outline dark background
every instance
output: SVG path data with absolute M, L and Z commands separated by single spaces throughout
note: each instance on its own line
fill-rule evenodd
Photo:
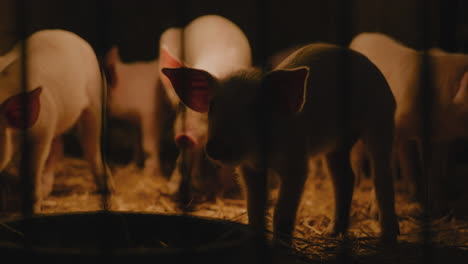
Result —
M 346 45 L 358 33 L 366 31 L 379 31 L 390 35 L 415 48 L 438 46 L 451 51 L 468 51 L 468 0 L 350 0 L 346 1 L 336 0 L 237 0 L 233 1 L 205 0 L 82 0 L 0 0 L 0 54 L 6 52 L 15 41 L 38 30 L 48 28 L 61 28 L 75 32 L 90 42 L 100 57 L 113 45 L 119 45 L 123 61 L 147 60 L 156 58 L 158 51 L 158 40 L 161 33 L 170 26 L 183 26 L 196 17 L 206 14 L 219 14 L 235 22 L 246 34 L 251 43 L 255 65 L 261 65 L 266 57 L 281 49 L 303 43 L 322 41 Z

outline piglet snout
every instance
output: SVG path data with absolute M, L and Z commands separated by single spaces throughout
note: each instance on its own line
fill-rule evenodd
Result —
M 188 135 L 183 134 L 175 137 L 175 141 L 177 145 L 181 148 L 194 148 L 198 145 L 197 144 L 196 140 Z

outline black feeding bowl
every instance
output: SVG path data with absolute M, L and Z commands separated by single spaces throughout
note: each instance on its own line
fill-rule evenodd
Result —
M 182 215 L 174 215 L 120 212 L 90 212 L 86 213 L 56 214 L 52 215 L 39 215 L 32 218 L 11 220 L 4 222 L 0 225 L 0 255 L 4 259 L 11 256 L 17 262 L 34 257 L 34 261 L 40 261 L 70 263 L 112 263 L 112 261 L 134 263 L 240 263 L 255 263 L 255 247 L 252 231 L 245 225 L 230 221 Z

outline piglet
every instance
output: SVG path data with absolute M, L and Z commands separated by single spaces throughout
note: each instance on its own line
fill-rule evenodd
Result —
M 141 143 L 136 145 L 141 145 L 144 153 L 144 175 L 154 177 L 161 177 L 160 140 L 165 128 L 164 125 L 168 120 L 170 113 L 169 101 L 161 86 L 161 82 L 159 76 L 159 62 L 157 59 L 150 61 L 140 61 L 129 63 L 122 62 L 117 47 L 112 47 L 107 54 L 105 62 L 109 86 L 108 106 L 109 112 L 112 117 L 123 119 L 134 123 L 141 128 Z
M 28 133 L 29 159 L 29 170 L 34 181 L 34 211 L 40 211 L 43 200 L 49 195 L 53 187 L 55 163 L 61 152 L 60 147 L 61 142 L 60 136 L 74 126 L 78 124 L 79 135 L 84 154 L 90 165 L 99 190 L 106 191 L 108 185 L 113 188 L 110 172 L 102 159 L 100 139 L 101 133 L 102 101 L 106 85 L 103 80 L 98 61 L 92 47 L 84 40 L 72 32 L 61 30 L 42 30 L 33 34 L 23 43 L 19 43 L 11 52 L 0 58 L 0 85 L 2 89 L 0 96 L 1 105 L 0 110 L 0 171 L 11 162 L 16 145 L 12 145 L 12 139 L 24 130 Z M 21 83 L 22 57 L 20 45 L 26 45 L 26 92 L 22 92 Z M 105 172 L 108 176 L 109 183 L 105 183 Z
M 433 101 L 432 108 L 430 132 L 431 147 L 430 152 L 430 160 L 426 160 L 421 163 L 422 145 L 422 116 L 422 98 L 428 87 L 420 85 L 423 83 L 421 69 L 423 52 L 412 49 L 386 35 L 378 33 L 362 33 L 354 38 L 349 47 L 367 56 L 381 71 L 388 82 L 397 103 L 395 118 L 395 125 L 397 140 L 398 158 L 401 176 L 403 180 L 409 183 L 410 191 L 422 199 L 423 194 L 422 188 L 423 183 L 422 166 L 426 163 L 429 173 L 430 187 L 429 191 L 435 203 L 443 201 L 439 187 L 447 173 L 447 154 L 449 142 L 468 134 L 468 76 L 468 55 L 459 53 L 448 53 L 440 49 L 429 49 L 428 54 L 428 79 L 432 88 Z M 366 153 L 361 151 L 362 156 Z
M 163 70 L 164 74 L 184 77 L 186 81 L 172 82 L 182 102 L 194 111 L 208 114 L 208 138 L 205 151 L 210 158 L 222 164 L 238 166 L 246 187 L 249 222 L 254 228 L 264 228 L 266 205 L 266 176 L 268 171 L 276 172 L 282 181 L 274 214 L 274 238 L 283 240 L 289 244 L 295 223 L 297 209 L 302 195 L 308 169 L 309 156 L 323 157 L 332 177 L 335 197 L 335 208 L 334 223 L 330 231 L 334 235 L 347 232 L 354 178 L 349 159 L 350 150 L 355 140 L 362 139 L 370 153 L 377 199 L 380 211 L 382 235 L 385 241 L 395 242 L 399 229 L 394 206 L 394 196 L 390 165 L 393 137 L 395 101 L 385 79 L 378 69 L 364 56 L 348 49 L 328 44 L 309 44 L 294 52 L 272 71 L 266 74 L 254 69 L 236 71 L 221 79 L 204 70 L 185 68 Z
M 197 189 L 204 191 L 215 188 L 223 189 L 223 183 L 232 182 L 234 168 L 220 167 L 208 161 L 203 151 L 207 138 L 207 123 L 208 117 L 206 113 L 200 113 L 180 104 L 180 100 L 184 100 L 174 87 L 184 82 L 196 89 L 205 85 L 204 79 L 197 79 L 196 75 L 192 80 L 184 73 L 203 71 L 221 80 L 232 73 L 247 68 L 251 67 L 251 50 L 248 40 L 239 27 L 227 19 L 216 15 L 207 15 L 195 19 L 183 29 L 173 28 L 164 33 L 161 38 L 161 69 L 165 76 L 162 80 L 173 106 L 177 111 L 174 127 L 175 140 L 181 152 L 177 161 L 177 167 L 172 177 L 169 187 L 173 191 L 178 187 L 185 174 L 189 178 L 190 184 Z M 200 96 L 203 96 L 204 90 L 200 89 Z M 235 189 L 235 184 L 226 187 Z M 220 184 L 213 185 L 212 182 L 216 182 Z M 179 46 L 172 44 L 179 42 Z

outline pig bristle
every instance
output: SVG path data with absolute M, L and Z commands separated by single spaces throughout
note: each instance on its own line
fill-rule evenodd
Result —
M 260 83 L 262 79 L 263 75 L 263 71 L 258 68 L 252 68 L 248 69 L 245 69 L 234 72 L 219 83 L 222 88 L 218 90 L 223 92 L 217 93 L 222 97 L 231 98 L 239 98 L 239 96 L 247 101 L 251 101 L 256 95 L 257 88 L 260 87 Z
M 239 70 L 232 73 L 227 79 L 234 80 L 232 79 L 249 80 L 259 80 L 261 79 L 263 75 L 263 71 L 259 68 L 255 67 L 251 67 L 253 68 Z

